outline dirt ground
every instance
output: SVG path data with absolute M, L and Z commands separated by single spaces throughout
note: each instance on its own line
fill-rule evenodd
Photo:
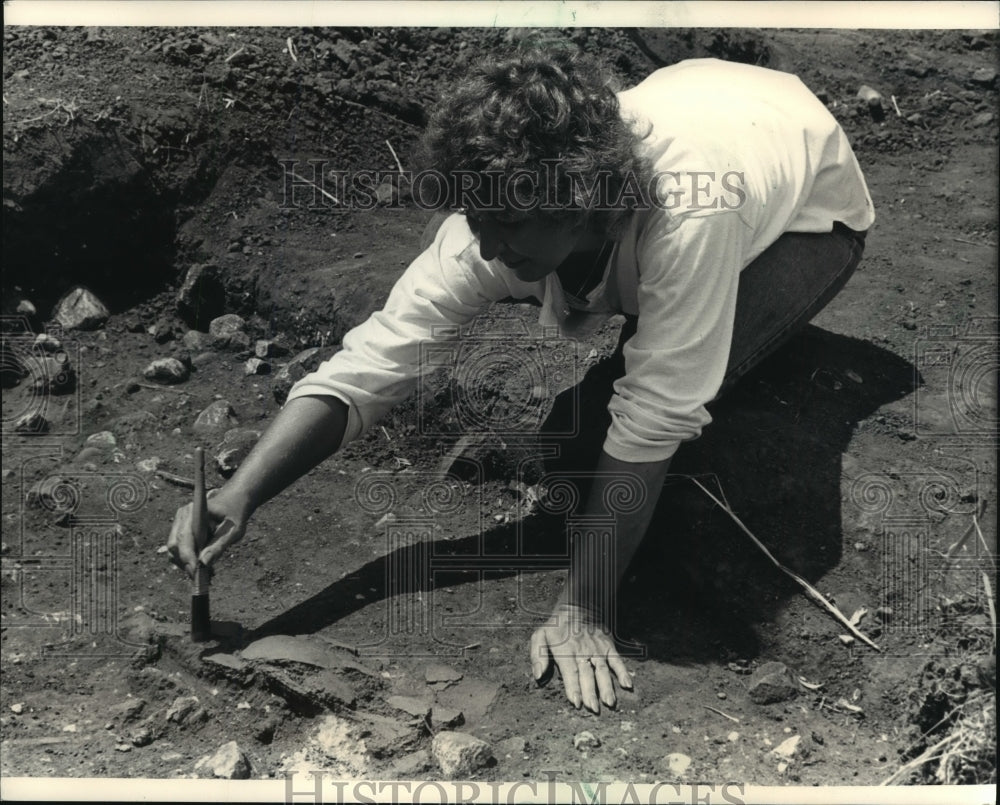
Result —
M 308 768 L 350 778 L 432 780 L 447 778 L 433 750 L 435 736 L 453 729 L 485 740 L 492 759 L 465 772 L 477 780 L 563 779 L 821 785 L 995 782 L 996 371 L 998 82 L 996 32 L 922 31 L 550 30 L 605 58 L 627 86 L 659 65 L 696 55 L 740 60 L 798 73 L 842 123 L 863 166 L 878 215 L 858 274 L 809 328 L 712 408 L 715 423 L 677 455 L 651 535 L 630 570 L 618 604 L 618 629 L 636 685 L 600 716 L 569 707 L 557 678 L 540 687 L 531 680 L 526 641 L 556 599 L 565 562 L 565 523 L 534 498 L 542 474 L 537 441 L 511 436 L 458 441 L 470 407 L 462 383 L 433 385 L 259 512 L 246 539 L 220 565 L 210 592 L 218 639 L 202 645 L 189 641 L 189 584 L 163 552 L 173 512 L 189 499 L 195 447 L 205 446 L 213 486 L 275 415 L 294 375 L 335 351 L 343 334 L 377 308 L 416 250 L 429 216 L 389 182 L 377 188 L 371 209 L 346 210 L 301 181 L 287 200 L 282 159 L 306 180 L 333 171 L 408 169 L 428 105 L 470 57 L 527 32 L 477 29 L 4 28 L 3 537 L 0 773 L 6 776 L 188 778 L 214 773 L 198 760 L 235 740 L 251 778 L 276 778 Z M 620 319 L 572 347 L 540 335 L 530 306 L 496 306 L 470 339 L 485 357 L 473 409 L 503 418 L 533 402 L 520 380 L 540 365 L 550 395 L 600 367 L 615 345 Z M 778 571 L 688 476 L 720 495 L 780 561 L 808 579 L 880 647 L 868 648 Z M 110 313 L 96 329 L 61 329 L 53 319 L 58 301 L 78 284 L 93 291 Z M 789 668 L 779 702 L 757 703 L 750 691 L 769 661 Z M 177 357 L 188 379 L 166 384 L 142 373 L 153 359 Z M 191 266 L 201 266 L 200 308 L 177 303 Z M 234 335 L 208 334 L 208 320 L 229 313 L 245 321 Z M 270 374 L 247 374 L 259 340 Z M 222 399 L 223 417 L 195 426 L 199 413 Z M 856 97 L 862 84 L 882 94 L 876 109 Z

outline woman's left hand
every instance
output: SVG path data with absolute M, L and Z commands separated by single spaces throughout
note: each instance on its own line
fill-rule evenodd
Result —
M 608 631 L 595 623 L 583 609 L 560 602 L 546 624 L 535 631 L 530 641 L 532 671 L 536 681 L 541 681 L 554 659 L 563 680 L 566 695 L 577 709 L 582 705 L 599 714 L 601 701 L 608 707 L 615 707 L 616 701 L 613 676 L 622 688 L 632 690 L 632 679 L 623 662 Z

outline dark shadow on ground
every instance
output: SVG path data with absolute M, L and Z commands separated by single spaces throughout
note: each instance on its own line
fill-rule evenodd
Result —
M 699 439 L 683 446 L 676 455 L 647 539 L 628 572 L 619 599 L 618 635 L 646 645 L 650 657 L 680 662 L 755 656 L 759 648 L 754 624 L 770 619 L 783 599 L 800 589 L 776 569 L 718 507 L 684 475 L 696 475 L 717 495 L 721 493 L 742 520 L 782 563 L 813 581 L 838 564 L 841 556 L 841 457 L 857 424 L 880 407 L 912 391 L 912 364 L 870 343 L 810 326 L 738 383 L 728 395 L 710 406 L 714 421 Z M 474 555 L 517 556 L 518 525 L 513 523 L 490 528 L 484 535 L 414 545 L 375 560 L 248 633 L 246 641 L 270 634 L 310 634 L 397 590 L 429 590 L 428 575 L 419 570 L 431 557 L 468 557 L 468 567 L 477 567 Z M 565 468 L 591 467 L 603 441 L 609 384 L 616 370 L 605 361 L 590 370 L 577 389 L 584 432 L 572 449 L 563 450 Z M 533 554 L 567 554 L 563 521 L 553 516 L 534 516 L 522 524 Z M 476 570 L 430 574 L 438 588 L 477 580 Z M 553 417 L 560 416 L 569 394 L 553 408 Z M 504 575 L 503 560 L 498 558 L 492 576 Z

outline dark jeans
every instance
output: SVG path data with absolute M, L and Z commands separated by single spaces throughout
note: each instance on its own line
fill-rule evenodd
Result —
M 786 342 L 822 310 L 844 286 L 860 262 L 865 243 L 865 235 L 838 223 L 830 233 L 785 233 L 742 271 L 739 283 L 733 337 L 726 375 L 717 398 L 729 391 L 739 379 Z M 592 368 L 578 386 L 559 395 L 542 429 L 542 441 L 546 442 L 545 432 L 566 432 L 566 422 L 574 418 L 579 425 L 577 437 L 560 442 L 560 457 L 548 462 L 547 471 L 581 470 L 596 465 L 610 421 L 607 406 L 613 394 L 612 383 L 626 373 L 622 347 L 636 331 L 637 317 L 628 317 L 622 329 L 617 349 L 611 357 Z

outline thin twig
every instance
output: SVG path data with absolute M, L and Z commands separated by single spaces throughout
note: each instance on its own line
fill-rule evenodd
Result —
M 288 37 L 286 40 L 287 50 L 294 63 L 298 61 L 294 44 L 292 38 Z
M 227 57 L 225 58 L 224 62 L 227 63 L 245 50 L 245 45 L 240 47 L 235 51 Z
M 758 547 L 777 568 L 794 580 L 806 591 L 807 595 L 826 609 L 846 627 L 855 636 L 877 651 L 882 651 L 874 642 L 853 625 L 843 613 L 803 578 L 780 563 L 759 539 L 755 537 L 730 508 L 726 506 L 702 484 L 697 479 L 692 477 L 692 481 L 710 498 L 726 512 L 740 528 Z
M 389 140 L 386 138 L 385 142 L 391 153 L 396 163 L 398 170 L 401 175 L 405 173 L 398 157 Z
M 704 708 L 717 714 L 731 721 L 736 723 L 740 723 L 740 719 L 725 713 L 724 712 L 713 707 L 708 705 L 703 705 Z
M 380 426 L 381 429 L 387 441 L 392 441 L 392 438 L 384 426 Z
M 164 470 L 156 469 L 154 474 L 172 484 L 182 487 L 192 489 L 194 488 L 195 484 L 193 480 L 168 472 Z
M 889 96 L 894 109 L 898 117 L 902 116 L 898 105 L 894 95 Z
M 189 394 L 190 392 L 184 389 L 179 389 L 166 386 L 162 386 L 140 383 L 137 382 L 135 385 L 141 388 L 157 391 L 167 391 L 180 394 Z
M 340 204 L 339 200 L 333 195 L 327 191 L 321 186 L 299 175 L 293 171 L 290 172 L 293 178 L 310 185 L 314 187 L 336 204 Z
M 997 244 L 989 241 L 980 243 L 971 240 L 965 239 L 958 237 L 952 237 L 953 241 L 975 246 L 981 246 L 985 247 L 996 248 Z

